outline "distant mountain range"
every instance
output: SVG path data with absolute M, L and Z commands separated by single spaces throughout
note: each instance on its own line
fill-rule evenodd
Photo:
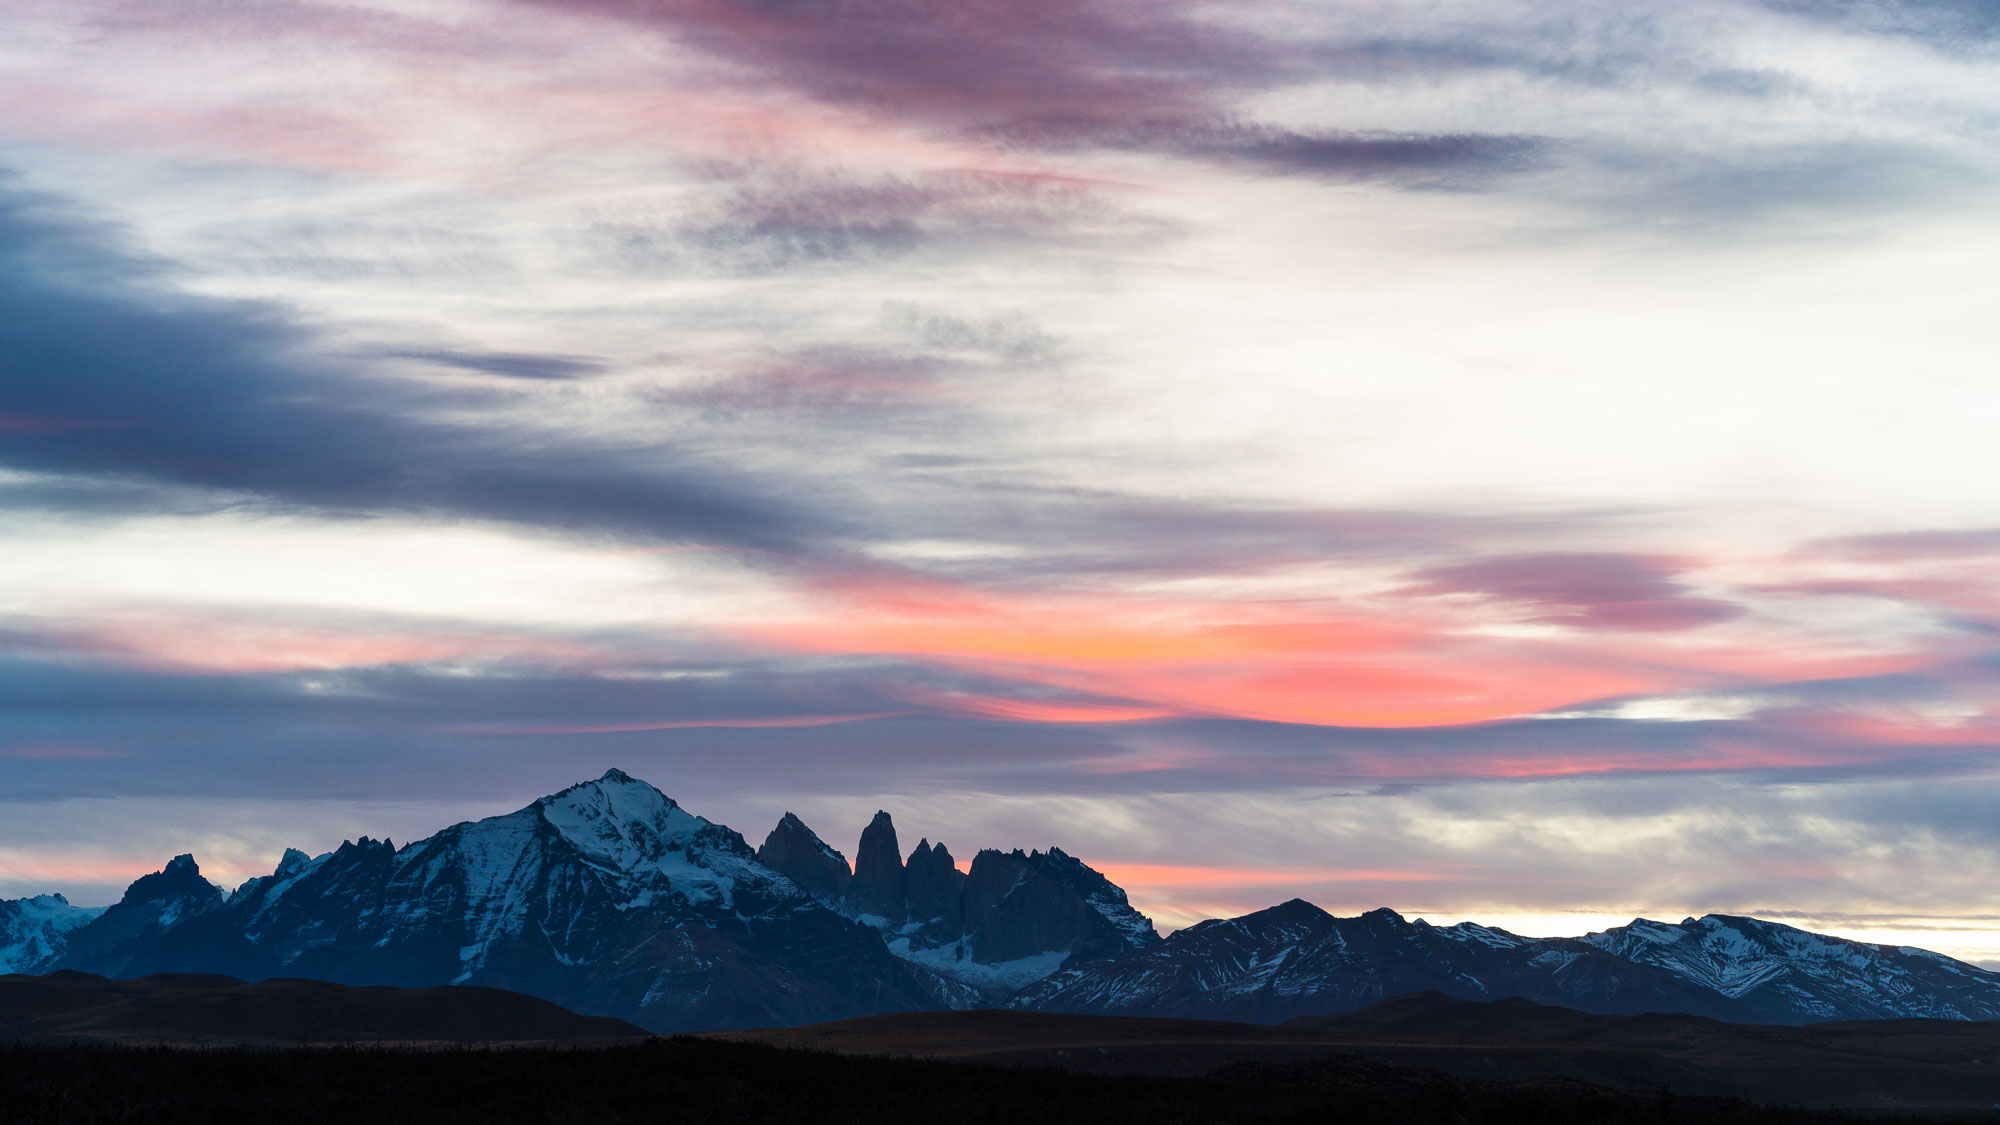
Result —
M 1644 920 L 1580 938 L 1530 938 L 1468 923 L 1442 928 L 1383 909 L 1339 919 L 1299 899 L 1235 919 L 1202 922 L 1163 938 L 1106 877 L 1063 851 L 980 851 L 962 872 L 943 843 L 921 842 L 905 859 L 887 812 L 863 831 L 853 864 L 789 812 L 754 850 L 738 832 L 690 813 L 650 785 L 614 770 L 505 815 L 459 824 L 403 847 L 364 837 L 316 857 L 289 850 L 274 872 L 224 895 L 186 854 L 132 884 L 121 902 L 99 911 L 72 907 L 58 894 L 0 903 L 0 974 L 72 969 L 121 979 L 170 972 L 422 987 L 457 983 L 508 989 L 657 1031 L 788 1025 L 887 1013 L 975 1007 L 1268 1022 L 1354 1011 L 1392 996 L 1428 990 L 1472 1001 L 1515 996 L 1600 1014 L 1672 1012 L 1757 1024 L 1900 1017 L 2000 1020 L 2000 975 L 1927 951 L 1846 941 L 1755 919 L 1713 915 L 1672 925 Z
M 1823 1021 L 1905 1018 L 2000 1020 L 2000 975 L 1935 953 L 1824 936 L 1753 918 L 1711 915 L 1673 925 L 1645 920 L 1579 938 L 1530 938 L 1468 923 L 1442 928 L 1382 908 L 1354 918 L 1337 918 L 1300 899 L 1238 918 L 1206 921 L 1177 932 L 1158 946 L 1109 959 L 1070 965 L 1011 997 L 1009 1006 L 1028 1010 L 1240 1020 L 1267 1023 L 1354 1010 L 1396 995 L 1430 990 L 1469 1001 L 1517 997 L 1597 1014 L 1684 1013 L 1737 1023 L 1803 1024 Z

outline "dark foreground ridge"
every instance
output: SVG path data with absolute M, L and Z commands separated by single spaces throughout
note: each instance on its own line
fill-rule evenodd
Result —
M 192 1046 L 279 1046 L 313 1044 L 452 1044 L 574 1041 L 601 1042 L 646 1037 L 646 1032 L 622 1020 L 581 1015 L 544 1000 L 498 989 L 471 987 L 392 988 L 347 986 L 314 980 L 274 979 L 250 983 L 223 976 L 163 974 L 122 981 L 64 970 L 42 976 L 0 975 L 0 1043 L 34 1042 Z
M 1632 1091 L 1656 1091 L 1876 1112 L 1989 1113 L 2000 1105 L 2000 1024 L 1944 1020 L 1867 1021 L 1796 1027 L 1730 1024 L 1687 1015 L 1600 1016 L 1516 999 L 1478 1003 L 1430 993 L 1399 997 L 1347 1015 L 1296 1020 L 1278 1027 L 1211 1021 L 987 1011 L 896 1014 L 793 1028 L 710 1033 L 715 1038 L 859 1056 L 891 1056 L 1166 1077 L 1203 1075 L 1236 1064 L 1295 1066 L 1338 1052 L 1376 1063 L 1434 1069 L 1463 1079 L 1518 1082 L 1555 1078 Z
M 1689 1097 L 1661 1091 L 1623 1092 L 1558 1080 L 1493 1084 L 1340 1056 L 1293 1064 L 1239 1064 L 1195 1078 L 1113 1076 L 903 1059 L 855 1057 L 677 1037 L 597 1050 L 393 1050 L 369 1048 L 186 1051 L 161 1048 L 0 1047 L 0 1102 L 9 1125 L 174 1125 L 178 1123 L 422 1121 L 429 1125 L 529 1122 L 571 1125 L 672 1121 L 982 1125 L 996 1122 L 1219 1123 L 1339 1122 L 1343 1125 L 1577 1125 L 1730 1123 L 1734 1125 L 1805 1125 L 1863 1120 L 1832 1111 L 1762 1107 L 1738 1100 Z

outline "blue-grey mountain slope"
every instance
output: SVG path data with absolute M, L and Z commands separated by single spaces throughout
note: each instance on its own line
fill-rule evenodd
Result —
M 53 961 L 53 966 L 109 975 L 139 960 L 150 958 L 177 939 L 168 935 L 189 933 L 185 928 L 225 906 L 222 891 L 202 877 L 193 856 L 185 854 L 177 856 L 160 871 L 141 877 L 130 886 L 122 899 L 83 925 L 70 931 Z
M 1755 918 L 1712 914 L 1675 925 L 1641 919 L 1627 925 L 1585 936 L 1581 941 L 1637 964 L 1654 966 L 1730 998 L 1755 1022 L 1785 1023 L 1894 1018 L 1942 1018 L 1979 1021 L 2000 1019 L 2000 974 L 1922 949 L 1873 944 L 1818 934 Z

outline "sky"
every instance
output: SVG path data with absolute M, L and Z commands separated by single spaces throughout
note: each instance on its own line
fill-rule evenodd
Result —
M 1645 917 L 1743 913 L 2000 964 L 2000 377 L 2000 12 L 1987 0 L 183 0 L 0 0 L 0 897 L 56 891 L 98 905 L 181 851 L 226 885 L 364 833 L 403 842 L 620 767 L 756 841 L 789 809 L 848 852 L 875 808 L 952 851 L 1058 845 L 1107 872 L 1164 928 L 1304 897 L 1340 914 L 1375 908 L 1566 935 Z

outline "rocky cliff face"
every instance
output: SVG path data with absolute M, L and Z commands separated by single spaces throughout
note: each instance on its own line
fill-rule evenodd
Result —
M 860 837 L 847 907 L 851 913 L 888 927 L 899 927 L 907 918 L 907 889 L 906 874 L 892 820 L 887 812 L 878 811 Z
M 931 845 L 926 837 L 912 852 L 905 868 L 906 896 L 905 903 L 906 919 L 918 920 L 942 933 L 960 933 L 965 928 L 962 899 L 968 876 L 959 869 L 945 844 Z
M 822 903 L 837 904 L 844 902 L 849 896 L 852 876 L 846 857 L 825 843 L 794 814 L 787 812 L 768 835 L 755 857 L 761 864 L 790 878 L 809 894 Z
M 1123 892 L 1097 872 L 1057 848 L 1045 852 L 983 850 L 975 856 L 964 890 L 965 933 L 975 961 L 986 963 L 1008 962 L 1052 951 L 1061 951 L 1076 959 L 1092 959 L 1148 947 L 1159 940 L 1151 922 L 1130 907 Z

